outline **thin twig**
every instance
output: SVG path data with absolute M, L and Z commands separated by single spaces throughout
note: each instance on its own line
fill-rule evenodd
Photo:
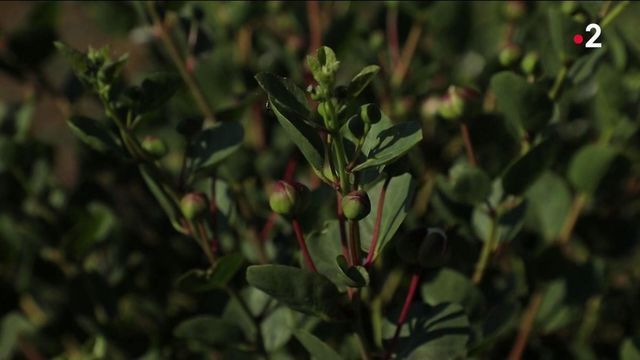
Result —
M 607 26 L 609 24 L 620 14 L 621 14 L 624 9 L 630 2 L 631 1 L 623 1 L 619 3 L 618 3 L 616 7 L 611 10 L 603 19 L 601 23 L 601 27 L 603 28 Z
M 301 249 L 302 254 L 308 267 L 314 272 L 317 272 L 317 269 L 311 257 L 307 247 L 301 227 L 298 220 L 294 217 L 291 222 L 297 240 Z
M 391 64 L 390 68 L 394 69 L 397 67 L 400 60 L 400 55 L 398 33 L 398 12 L 397 7 L 392 5 L 387 9 L 386 26 L 387 39 Z
M 561 244 L 565 244 L 569 242 L 571 235 L 576 224 L 579 216 L 586 203 L 588 199 L 588 195 L 581 193 L 576 195 L 573 201 L 571 209 L 564 222 L 558 237 L 558 242 Z
M 351 259 L 351 265 L 360 265 L 361 262 L 360 255 L 359 227 L 358 221 L 349 220 L 349 244 Z
M 155 8 L 155 2 L 150 0 L 147 4 L 147 8 L 153 21 L 153 25 L 159 30 L 159 34 L 171 59 L 178 70 L 181 76 L 187 85 L 198 107 L 203 114 L 210 122 L 215 123 L 216 119 L 215 120 L 214 112 L 210 106 L 199 84 L 196 80 L 192 73 L 188 71 L 185 61 L 173 39 L 165 27 L 165 26 Z
M 320 18 L 320 13 L 319 2 L 316 0 L 308 0 L 306 3 L 307 15 L 309 24 L 310 36 L 309 46 L 308 53 L 312 53 L 316 50 L 321 46 L 322 38 L 322 34 Z
M 393 337 L 384 358 L 386 360 L 390 359 L 394 351 L 397 346 L 399 336 L 403 325 L 406 320 L 414 295 L 420 281 L 420 274 L 416 272 L 412 275 L 410 285 L 400 314 L 397 320 L 396 325 L 396 329 Z
M 477 163 L 472 143 L 468 127 L 466 123 L 460 121 L 460 131 L 464 142 L 467 158 L 471 166 L 477 166 Z
M 516 340 L 512 348 L 508 358 L 510 360 L 520 360 L 528 341 L 529 336 L 533 328 L 535 318 L 543 298 L 541 292 L 535 292 L 532 296 L 528 306 L 524 314 L 521 322 Z
M 405 42 L 399 61 L 393 71 L 391 80 L 392 86 L 396 87 L 400 85 L 407 73 L 412 59 L 418 44 L 422 30 L 422 26 L 418 23 L 414 23 Z

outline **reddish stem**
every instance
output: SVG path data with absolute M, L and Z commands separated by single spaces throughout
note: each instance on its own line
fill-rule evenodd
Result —
M 306 6 L 307 4 L 307 15 L 309 24 L 310 36 L 309 48 L 308 53 L 312 53 L 320 47 L 322 39 L 321 27 L 319 2 L 316 0 L 308 0 Z
M 412 275 L 411 280 L 410 286 L 406 296 L 404 304 L 396 323 L 396 330 L 390 346 L 384 358 L 386 360 L 390 359 L 392 354 L 394 350 L 397 345 L 400 332 L 410 308 L 414 295 L 420 280 L 420 274 L 417 272 Z
M 272 211 L 269 217 L 265 223 L 261 232 L 260 233 L 260 238 L 261 242 L 265 242 L 267 239 L 270 232 L 274 225 L 277 218 L 278 218 L 278 214 Z
M 465 123 L 461 122 L 460 125 L 460 131 L 463 138 L 464 143 L 466 151 L 466 154 L 469 162 L 472 166 L 476 166 L 477 165 L 477 161 L 476 160 L 468 127 Z
M 318 272 L 308 250 L 301 227 L 298 220 L 294 217 L 291 221 L 293 229 L 302 252 L 304 258 L 307 265 L 313 272 Z
M 287 164 L 283 178 L 283 180 L 287 182 L 291 182 L 293 179 L 297 166 L 298 161 L 297 160 L 297 153 L 293 153 L 289 159 Z
M 391 69 L 395 69 L 398 64 L 400 60 L 400 51 L 398 31 L 398 13 L 397 8 L 393 7 L 387 10 L 386 29 L 391 62 Z
M 379 238 L 380 226 L 381 224 L 384 205 L 386 193 L 387 188 L 390 182 L 390 177 L 387 177 L 381 189 L 379 198 L 377 208 L 376 218 L 373 231 L 371 244 L 370 245 L 369 250 L 364 266 L 368 268 L 372 263 L 374 258 L 377 245 Z

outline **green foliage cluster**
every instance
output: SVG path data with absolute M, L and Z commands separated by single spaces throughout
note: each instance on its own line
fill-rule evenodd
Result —
M 20 28 L 0 30 L 0 72 L 29 91 L 20 101 L 0 99 L 0 358 L 111 359 L 429 359 L 640 358 L 640 146 L 640 42 L 637 35 L 640 5 L 632 2 L 315 2 L 152 2 L 34 3 Z M 135 68 L 136 59 L 106 47 L 69 46 L 66 13 L 81 12 L 115 42 L 133 42 L 132 53 L 145 52 L 144 66 Z M 77 143 L 55 143 L 43 135 L 42 105 L 53 101 Z M 571 42 L 590 23 L 600 23 L 602 48 L 587 49 Z M 78 173 L 66 183 L 60 169 L 69 162 L 77 163 Z

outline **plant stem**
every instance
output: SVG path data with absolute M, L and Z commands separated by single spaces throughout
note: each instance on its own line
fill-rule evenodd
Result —
M 321 24 L 320 19 L 320 15 L 319 2 L 316 0 L 308 0 L 306 3 L 306 7 L 309 26 L 310 36 L 308 53 L 312 53 L 316 50 L 321 46 L 322 36 Z
M 549 93 L 549 98 L 552 100 L 556 100 L 563 85 L 566 79 L 566 77 L 568 73 L 568 67 L 567 65 L 563 65 L 563 66 L 560 70 L 556 76 L 554 83 Z
M 342 138 L 338 133 L 333 138 L 333 142 L 335 151 L 336 163 L 339 180 L 342 194 L 346 194 L 349 190 L 348 175 L 346 171 L 346 153 L 342 142 Z
M 605 27 L 613 21 L 624 9 L 630 2 L 631 1 L 623 1 L 618 3 L 616 7 L 604 17 L 601 23 L 601 27 L 603 28 Z
M 416 290 L 420 280 L 420 275 L 417 271 L 412 275 L 409 288 L 400 314 L 397 320 L 396 325 L 396 330 L 393 337 L 389 347 L 385 355 L 384 359 L 386 360 L 390 359 L 397 345 L 399 336 L 403 325 L 406 319 L 408 313 Z
M 215 264 L 215 256 L 212 252 L 210 247 L 206 230 L 204 224 L 204 222 L 200 220 L 197 224 L 197 231 L 200 244 L 205 254 L 211 265 Z
M 379 238 L 380 228 L 384 206 L 386 191 L 390 182 L 391 178 L 388 176 L 385 180 L 380 192 L 379 200 L 378 200 L 376 216 L 373 232 L 368 254 L 364 264 L 364 266 L 368 268 L 372 263 L 375 256 L 377 246 Z
M 361 355 L 363 360 L 369 360 L 370 358 L 369 354 L 370 352 L 366 334 L 364 328 L 362 321 L 362 304 L 359 293 L 356 290 L 353 300 L 355 311 L 356 320 L 355 324 L 356 328 L 356 334 L 360 344 L 361 350 Z
M 580 193 L 575 196 L 571 209 L 564 222 L 558 237 L 558 242 L 561 244 L 566 244 L 569 242 L 570 238 L 579 216 L 582 210 L 588 199 L 588 195 L 584 193 Z
M 578 344 L 587 344 L 594 330 L 597 325 L 599 317 L 599 313 L 602 302 L 602 295 L 595 295 L 590 298 L 587 302 L 584 316 L 576 336 Z
M 528 339 L 533 327 L 536 315 L 542 301 L 542 294 L 539 292 L 535 292 L 532 296 L 521 322 L 516 340 L 512 348 L 508 358 L 510 360 L 517 360 L 521 359 L 523 353 L 527 343 Z
M 345 220 L 342 207 L 342 195 L 338 190 L 336 193 L 337 202 L 336 207 L 338 222 L 342 252 L 345 257 L 348 261 L 349 265 L 353 265 L 349 256 L 349 253 L 347 239 L 345 224 Z
M 297 218 L 292 218 L 291 223 L 301 250 L 303 256 L 307 265 L 313 272 L 318 272 L 308 250 L 301 227 Z
M 215 176 L 211 178 L 211 191 L 209 209 L 210 214 L 211 218 L 211 233 L 210 246 L 212 254 L 215 256 L 219 249 L 219 246 L 217 234 L 217 216 L 218 210 L 216 196 L 216 180 Z
M 477 163 L 470 135 L 467 124 L 463 122 L 460 122 L 460 132 L 462 136 L 464 142 L 467 158 L 469 162 L 472 166 L 477 166 Z
M 351 265 L 360 265 L 361 261 L 360 256 L 360 247 L 359 226 L 358 221 L 349 220 L 349 244 L 351 259 Z
M 176 44 L 167 30 L 155 8 L 155 2 L 150 0 L 147 4 L 147 8 L 153 21 L 153 25 L 159 30 L 160 37 L 163 42 L 170 57 L 184 81 L 187 85 L 198 107 L 202 113 L 210 122 L 215 123 L 216 120 L 213 111 L 205 97 L 204 93 L 192 73 L 193 72 L 188 71 L 185 61 L 180 53 Z
M 391 82 L 392 86 L 397 87 L 401 84 L 408 70 L 422 32 L 422 26 L 418 23 L 414 23 L 410 31 L 402 51 L 399 61 L 393 71 Z
M 395 69 L 400 60 L 400 55 L 398 35 L 398 12 L 397 7 L 392 5 L 388 7 L 387 11 L 386 24 L 387 41 L 388 43 L 391 66 L 391 69 Z
M 496 214 L 491 210 L 492 221 L 490 227 L 490 231 L 489 238 L 485 240 L 481 252 L 480 257 L 476 265 L 472 280 L 475 284 L 479 284 L 482 280 L 484 273 L 489 261 L 492 250 L 493 251 L 495 240 L 497 233 L 497 222 L 498 222 Z

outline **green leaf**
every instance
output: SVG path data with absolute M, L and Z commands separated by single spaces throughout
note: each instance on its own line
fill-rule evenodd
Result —
M 205 129 L 198 133 L 194 138 L 191 144 L 190 154 L 193 159 L 193 165 L 197 172 L 207 172 L 224 160 L 236 151 L 242 144 L 244 136 L 244 130 L 241 124 L 234 122 L 221 123 L 213 127 Z
M 620 350 L 619 352 L 620 356 L 620 360 L 636 360 L 640 359 L 640 337 L 636 337 L 632 338 L 626 337 L 620 346 Z
M 246 276 L 249 284 L 263 291 L 294 310 L 317 316 L 326 321 L 338 316 L 340 295 L 336 286 L 323 275 L 294 267 L 279 265 L 255 265 L 247 268 Z
M 422 298 L 425 303 L 434 306 L 446 303 L 456 303 L 464 308 L 467 315 L 478 314 L 484 304 L 484 297 L 481 291 L 464 275 L 454 270 L 447 268 L 443 268 L 435 272 L 428 275 L 420 289 Z
M 77 258 L 80 258 L 86 254 L 92 245 L 105 240 L 112 232 L 116 224 L 116 218 L 110 209 L 103 204 L 96 202 L 92 202 L 87 206 L 86 211 L 80 213 L 74 225 L 71 229 L 64 237 L 63 241 L 67 252 Z
M 572 184 L 578 191 L 591 195 L 595 193 L 602 181 L 612 167 L 618 155 L 617 151 L 605 145 L 597 144 L 591 144 L 583 147 L 574 155 L 570 163 L 568 171 L 568 178 Z
M 223 256 L 219 258 L 212 268 L 207 270 L 193 269 L 184 274 L 178 279 L 177 284 L 180 289 L 193 292 L 201 292 L 224 287 L 228 284 L 237 272 L 242 267 L 243 261 L 242 254 L 237 253 Z
M 294 335 L 299 342 L 304 346 L 311 356 L 311 360 L 342 360 L 342 357 L 334 350 L 328 345 L 318 338 L 312 334 L 304 330 L 296 330 Z
M 54 45 L 66 60 L 69 61 L 71 67 L 74 73 L 79 77 L 83 77 L 87 71 L 89 67 L 89 62 L 85 54 L 61 42 L 57 41 L 53 43 Z
M 362 266 L 349 266 L 347 261 L 343 254 L 339 254 L 336 259 L 336 264 L 339 270 L 340 275 L 344 284 L 349 287 L 353 287 L 358 288 L 366 286 L 369 284 L 369 275 L 366 269 Z
M 503 188 L 507 194 L 519 195 L 526 191 L 539 177 L 543 172 L 549 168 L 555 159 L 557 148 L 557 141 L 549 139 L 537 145 L 510 166 L 507 170 L 502 180 Z
M 523 201 L 509 209 L 503 210 L 498 216 L 495 238 L 499 242 L 504 242 L 512 240 L 519 232 L 523 226 L 527 205 L 526 201 Z M 490 237 L 493 220 L 489 214 L 486 204 L 480 204 L 474 208 L 472 215 L 472 223 L 474 231 L 479 238 L 484 241 L 488 241 Z
M 281 348 L 288 343 L 293 334 L 296 323 L 295 314 L 288 307 L 279 307 L 270 313 L 260 324 L 262 334 L 265 348 L 266 351 L 271 353 Z
M 422 140 L 422 130 L 420 122 L 408 121 L 393 125 L 390 119 L 383 113 L 381 120 L 372 126 L 366 137 L 362 147 L 362 152 L 366 155 L 366 160 L 355 167 L 352 171 L 360 171 L 371 167 L 389 164 L 403 155 L 408 152 L 411 148 Z
M 532 230 L 540 234 L 547 243 L 550 243 L 556 239 L 562 228 L 565 219 L 571 207 L 572 197 L 569 187 L 563 178 L 551 172 L 546 172 L 528 189 L 525 195 L 528 204 L 526 218 L 526 226 Z
M 198 342 L 197 343 L 214 347 L 223 346 L 228 346 L 243 341 L 244 337 L 242 330 L 233 322 L 212 316 L 203 315 L 190 318 L 180 323 L 174 330 L 174 336 L 181 339 Z
M 136 110 L 140 113 L 145 113 L 157 109 L 166 103 L 175 93 L 182 83 L 180 77 L 173 73 L 160 72 L 152 74 L 145 78 L 140 86 L 140 92 L 141 96 L 136 105 Z
M 311 120 L 311 114 L 304 94 L 292 81 L 267 73 L 260 73 L 255 77 L 259 84 L 267 94 L 270 105 L 280 124 L 303 154 L 312 167 L 318 171 L 322 170 L 324 150 L 321 139 L 313 127 L 308 124 Z
M 550 333 L 566 326 L 574 319 L 580 315 L 580 311 L 578 307 L 574 307 L 567 305 L 568 289 L 567 281 L 564 279 L 559 279 L 549 283 L 544 292 L 540 306 L 535 319 L 535 324 L 545 333 Z
M 405 323 L 401 329 L 397 349 L 397 359 L 408 359 L 412 360 L 427 359 L 440 359 L 444 360 L 466 358 L 467 348 L 471 331 L 469 321 L 462 307 L 456 304 L 442 304 L 432 307 L 415 302 L 411 307 Z M 396 327 L 394 322 L 387 320 L 383 323 L 383 337 L 387 342 L 393 337 Z M 397 313 L 391 318 L 395 321 Z
M 115 141 L 110 131 L 99 122 L 93 119 L 81 116 L 73 116 L 67 120 L 67 123 L 75 135 L 86 144 L 95 150 L 102 152 L 113 152 L 119 154 L 123 154 L 123 153 L 120 147 Z
M 582 23 L 573 20 L 570 16 L 563 13 L 558 8 L 550 7 L 548 11 L 547 18 L 549 27 L 550 41 L 561 63 L 565 63 L 569 60 L 573 59 L 585 52 L 585 48 L 581 46 L 577 46 L 570 40 L 576 33 L 580 34 L 584 32 L 584 28 Z
M 342 247 L 340 241 L 339 225 L 337 220 L 332 220 L 326 222 L 320 231 L 312 232 L 307 238 L 307 245 L 311 256 L 317 268 L 319 273 L 325 276 L 329 279 L 337 286 L 340 291 L 346 291 L 347 286 L 343 281 L 343 275 L 341 269 L 336 264 L 336 258 L 342 254 Z
M 456 201 L 472 204 L 481 202 L 485 200 L 491 191 L 492 187 L 490 178 L 483 170 L 477 167 L 473 167 L 464 163 L 460 163 L 450 169 L 449 176 L 450 182 L 447 184 L 451 195 Z
M 350 82 L 347 87 L 347 91 L 350 97 L 357 97 L 369 84 L 378 73 L 380 69 L 380 67 L 376 65 L 369 65 L 362 69 Z
M 13 311 L 4 315 L 0 324 L 0 358 L 5 359 L 11 359 L 14 351 L 18 346 L 19 339 L 22 337 L 28 336 L 35 333 L 36 329 L 19 311 Z
M 377 247 L 375 250 L 374 259 L 379 255 L 381 251 L 389 242 L 395 234 L 403 222 L 410 209 L 415 188 L 415 184 L 409 172 L 404 174 L 391 178 L 387 187 L 381 221 L 379 231 L 379 237 Z M 367 252 L 371 251 L 370 249 L 372 236 L 375 223 L 378 205 L 384 181 L 383 180 L 367 191 L 370 199 L 372 212 L 360 222 L 361 242 L 362 249 Z
M 490 79 L 490 89 L 495 93 L 498 108 L 513 125 L 520 129 L 524 129 L 528 131 L 538 131 L 544 127 L 551 119 L 553 110 L 553 104 L 548 97 L 545 89 L 541 85 L 528 83 L 524 78 L 509 71 L 497 73 Z

